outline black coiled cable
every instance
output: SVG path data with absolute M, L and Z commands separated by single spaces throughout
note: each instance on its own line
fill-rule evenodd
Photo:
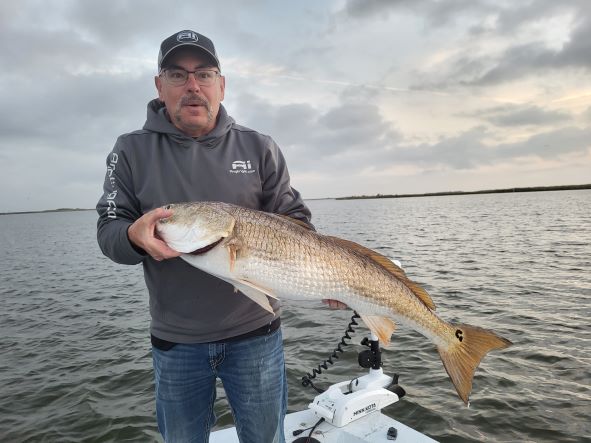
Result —
M 306 387 L 310 386 L 319 393 L 325 392 L 313 384 L 311 380 L 317 377 L 317 375 L 321 374 L 323 369 L 328 370 L 328 363 L 334 366 L 333 358 L 338 360 L 339 356 L 338 353 L 345 353 L 341 347 L 351 345 L 344 340 L 351 340 L 349 333 L 354 333 L 355 331 L 352 327 L 359 325 L 355 320 L 361 318 L 355 310 L 344 334 L 341 338 L 341 341 L 326 360 L 315 368 L 312 369 L 312 373 L 307 373 L 307 375 L 302 378 L 302 386 Z

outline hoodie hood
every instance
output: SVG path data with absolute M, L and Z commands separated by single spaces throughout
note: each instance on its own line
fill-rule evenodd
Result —
M 158 99 L 154 99 L 147 104 L 147 119 L 142 129 L 146 130 L 166 134 L 176 139 L 188 139 L 214 146 L 219 139 L 226 135 L 234 123 L 234 119 L 228 115 L 223 105 L 220 104 L 216 125 L 211 132 L 202 136 L 194 138 L 184 133 L 171 123 L 167 115 L 165 104 Z

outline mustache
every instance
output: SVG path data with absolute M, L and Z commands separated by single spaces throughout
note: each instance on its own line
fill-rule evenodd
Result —
M 207 99 L 204 98 L 198 95 L 189 94 L 181 97 L 179 105 L 181 106 L 196 105 L 205 106 L 208 110 L 211 108 L 210 104 Z

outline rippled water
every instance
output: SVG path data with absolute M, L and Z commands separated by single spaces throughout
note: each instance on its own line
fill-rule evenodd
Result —
M 357 241 L 403 263 L 408 275 L 429 290 L 441 317 L 494 329 L 515 343 L 510 349 L 489 353 L 477 371 L 469 409 L 458 399 L 433 346 L 422 336 L 403 326 L 395 333 L 391 347 L 384 352 L 385 372 L 397 372 L 408 395 L 384 412 L 442 442 L 591 442 L 591 203 L 591 191 L 551 192 L 347 201 L 322 200 L 309 202 L 318 231 Z M 95 241 L 95 212 L 0 215 L 0 442 L 160 441 L 155 423 L 147 299 L 141 268 L 116 265 L 102 256 Z M 342 335 L 351 315 L 350 311 L 331 311 L 318 304 L 287 302 L 283 319 L 291 411 L 305 408 L 315 392 L 300 386 L 300 377 L 327 357 Z M 317 378 L 319 386 L 358 376 L 357 353 L 366 329 L 361 325 L 350 346 L 335 366 Z M 220 428 L 232 422 L 220 387 L 218 410 Z

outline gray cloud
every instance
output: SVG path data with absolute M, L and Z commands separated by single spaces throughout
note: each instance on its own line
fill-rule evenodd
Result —
M 446 88 L 452 86 L 487 86 L 522 78 L 526 76 L 538 76 L 547 71 L 563 70 L 567 68 L 589 70 L 591 66 L 591 4 L 586 0 L 567 0 L 559 2 L 552 0 L 536 0 L 514 4 L 485 0 L 443 0 L 439 1 L 423 0 L 348 0 L 344 7 L 345 15 L 350 18 L 363 19 L 383 18 L 395 14 L 409 14 L 429 23 L 423 30 L 428 34 L 448 25 L 462 23 L 467 31 L 464 37 L 473 43 L 475 38 L 510 38 L 516 42 L 500 53 L 459 56 L 438 67 L 436 72 L 419 72 L 412 87 L 418 89 Z M 537 24 L 555 16 L 572 14 L 573 22 L 568 41 L 560 49 L 548 47 L 541 34 L 539 41 L 520 41 L 518 32 L 530 25 Z
M 407 164 L 421 167 L 426 170 L 436 167 L 464 170 L 486 165 L 492 165 L 530 156 L 546 159 L 559 159 L 568 154 L 586 154 L 591 146 L 591 126 L 583 129 L 574 126 L 547 130 L 548 125 L 570 120 L 570 115 L 560 112 L 546 111 L 534 106 L 524 107 L 512 106 L 492 108 L 484 112 L 485 118 L 502 126 L 530 125 L 534 127 L 540 126 L 540 131 L 522 142 L 491 145 L 489 141 L 496 133 L 485 126 L 475 127 L 453 136 L 443 138 L 435 143 L 416 144 L 404 139 L 391 122 L 386 121 L 377 107 L 365 104 L 353 104 L 344 96 L 340 105 L 324 110 L 318 110 L 307 105 L 297 105 L 277 106 L 250 96 L 243 96 L 237 104 L 238 115 L 248 115 L 247 124 L 271 134 L 280 145 L 288 158 L 292 170 L 299 172 L 321 171 L 338 167 L 340 171 L 359 171 L 365 168 L 386 170 L 391 167 Z
M 521 142 L 499 144 L 495 146 L 491 146 L 484 141 L 490 133 L 484 126 L 471 129 L 454 137 L 446 138 L 434 144 L 424 144 L 395 149 L 389 153 L 385 153 L 377 164 L 385 165 L 396 162 L 403 162 L 421 166 L 426 169 L 434 167 L 442 167 L 463 170 L 474 168 L 479 166 L 510 162 L 526 157 L 536 157 L 542 159 L 558 160 L 567 155 L 587 155 L 591 148 L 591 126 L 585 128 L 569 127 L 538 133 Z
M 4 71 L 2 75 L 11 74 L 20 78 L 27 75 L 40 75 L 31 71 L 41 69 L 44 75 L 76 68 L 82 64 L 104 60 L 106 55 L 105 50 L 91 43 L 82 40 L 79 35 L 65 30 L 48 30 L 38 29 L 34 32 L 27 28 L 19 29 L 1 28 L 0 33 L 0 58 L 3 62 Z
M 584 17 L 572 31 L 569 41 L 559 50 L 550 49 L 539 43 L 535 43 L 517 46 L 509 49 L 502 54 L 496 62 L 496 66 L 476 76 L 466 79 L 466 83 L 480 85 L 494 84 L 512 80 L 528 75 L 539 75 L 545 70 L 562 70 L 566 68 L 579 68 L 587 70 L 591 69 L 591 59 L 589 55 L 591 51 L 591 17 Z
M 497 54 L 464 55 L 451 60 L 439 68 L 437 72 L 418 72 L 418 79 L 413 86 L 418 89 L 429 88 L 445 88 L 451 86 L 487 86 L 532 76 L 540 76 L 549 71 L 558 71 L 568 69 L 576 69 L 591 70 L 591 3 L 580 0 L 574 0 L 557 3 L 546 0 L 537 0 L 520 7 L 498 9 L 495 13 L 494 25 L 479 24 L 471 28 L 466 38 L 483 37 L 512 37 L 516 43 Z M 516 37 L 518 31 L 528 25 L 551 18 L 555 15 L 571 13 L 574 18 L 568 39 L 561 48 L 549 47 L 543 40 L 541 35 L 539 41 L 520 42 Z
M 458 20 L 467 15 L 482 15 L 497 11 L 500 9 L 496 2 L 469 0 L 445 0 L 441 1 L 423 0 L 348 0 L 345 5 L 344 10 L 347 16 L 354 18 L 368 19 L 369 18 L 384 17 L 384 14 L 409 13 L 417 15 L 424 18 L 428 21 L 430 26 L 439 27 Z
M 430 27 L 424 30 L 434 29 L 457 22 L 465 21 L 471 24 L 466 27 L 471 35 L 479 35 L 493 32 L 497 35 L 510 35 L 527 24 L 537 22 L 556 14 L 574 13 L 576 17 L 586 16 L 589 12 L 589 3 L 585 0 L 564 0 L 560 2 L 553 0 L 532 0 L 525 2 L 500 2 L 496 0 L 347 0 L 342 11 L 346 17 L 356 19 L 369 19 L 382 18 L 396 14 L 411 14 L 427 21 Z
M 572 116 L 566 112 L 545 110 L 538 106 L 532 105 L 505 105 L 469 113 L 464 113 L 459 115 L 473 117 L 482 119 L 494 125 L 502 127 L 523 126 L 544 126 L 557 124 L 572 120 Z
M 0 151 L 12 149 L 13 142 L 19 140 L 23 143 L 51 145 L 53 149 L 98 149 L 105 150 L 105 140 L 112 139 L 121 133 L 135 129 L 145 120 L 145 105 L 148 100 L 156 95 L 154 88 L 150 86 L 151 76 L 114 75 L 104 74 L 82 75 L 63 75 L 47 75 L 37 81 L 10 81 L 11 88 L 3 93 L 4 101 L 13 105 L 0 108 Z
M 585 7 L 585 0 L 566 0 L 561 2 L 557 2 L 553 0 L 532 0 L 534 1 L 508 3 L 503 5 L 499 2 L 492 2 L 491 6 L 497 6 L 493 13 L 494 20 L 490 23 L 478 22 L 471 29 L 472 33 L 479 34 L 513 35 L 526 24 L 535 23 L 557 14 L 564 14 L 568 12 L 576 13 Z
M 376 105 L 350 101 L 350 95 L 345 94 L 338 105 L 327 109 L 319 110 L 306 104 L 274 105 L 250 95 L 242 95 L 234 108 L 237 116 L 244 116 L 245 125 L 272 135 L 290 159 L 290 167 L 301 170 L 306 170 L 326 167 L 326 161 L 330 162 L 331 167 L 339 167 L 348 169 L 371 163 L 375 152 L 395 144 L 402 137 L 391 123 L 385 120 Z
M 394 160 L 420 165 L 424 168 L 429 168 L 442 165 L 454 169 L 466 169 L 475 167 L 487 161 L 488 156 L 486 147 L 482 141 L 486 134 L 486 127 L 476 127 L 456 136 L 445 138 L 438 142 L 433 144 L 423 144 L 416 146 L 408 146 L 395 152 L 395 156 Z
M 591 147 L 591 127 L 582 128 L 574 127 L 567 127 L 556 130 L 544 132 L 535 135 L 523 142 L 508 144 L 504 144 L 497 147 L 497 158 L 501 158 L 511 156 L 519 157 L 526 156 L 535 156 L 545 159 L 555 159 L 568 154 L 584 154 L 588 152 Z

